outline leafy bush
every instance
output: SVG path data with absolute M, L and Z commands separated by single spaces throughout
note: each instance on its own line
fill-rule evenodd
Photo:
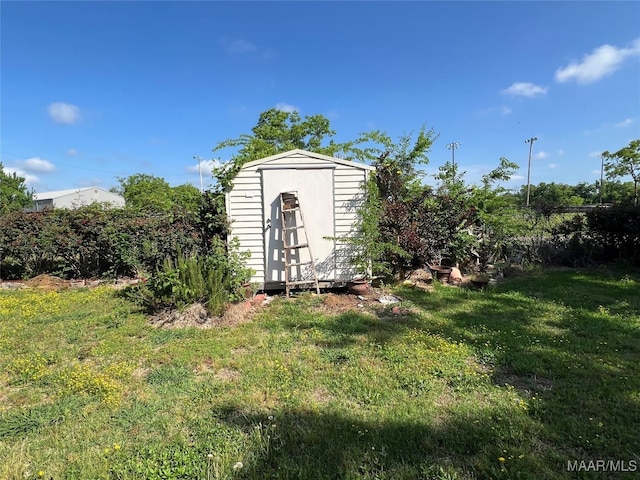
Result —
M 430 146 L 430 142 L 418 145 L 409 153 L 408 140 L 404 139 L 399 148 L 380 157 L 375 164 L 376 170 L 367 185 L 365 206 L 360 213 L 358 226 L 359 236 L 352 240 L 362 253 L 355 258 L 361 268 L 368 259 L 375 275 L 403 277 L 406 270 L 444 261 L 461 264 L 472 264 L 479 260 L 482 266 L 499 256 L 508 238 L 523 226 L 512 222 L 514 207 L 506 195 L 505 189 L 494 186 L 494 182 L 507 179 L 518 166 L 502 157 L 498 167 L 483 177 L 481 186 L 467 186 L 454 164 L 444 164 L 436 176 L 438 183 L 435 188 L 421 184 L 413 166 L 415 152 Z
M 146 308 L 151 311 L 158 311 L 166 309 L 180 309 L 197 302 L 203 303 L 211 315 L 220 315 L 224 310 L 228 302 L 242 298 L 242 287 L 252 274 L 250 270 L 243 268 L 240 264 L 242 256 L 238 255 L 234 249 L 224 252 L 224 245 L 218 245 L 218 249 L 211 255 L 206 256 L 197 254 L 185 255 L 180 252 L 175 259 L 166 258 L 161 266 L 146 284 L 140 284 L 131 288 L 128 293 L 130 297 L 137 300 Z
M 587 213 L 587 224 L 589 233 L 593 236 L 593 240 L 602 250 L 603 255 L 607 255 L 602 260 L 627 261 L 636 266 L 640 265 L 640 206 L 620 205 L 609 208 L 597 208 Z
M 200 211 L 193 212 L 177 209 L 168 212 L 152 213 L 126 208 L 120 209 L 107 209 L 99 205 L 91 205 L 72 210 L 63 209 L 40 212 L 14 211 L 0 217 L 0 273 L 7 278 L 28 278 L 44 273 L 70 278 L 133 276 L 155 271 L 168 258 L 176 258 L 178 251 L 206 254 L 226 237 L 227 226 L 223 203 L 218 195 L 206 194 L 202 197 Z
M 628 205 L 621 205 L 608 208 L 595 208 L 584 214 L 577 214 L 551 227 L 546 235 L 534 235 L 512 240 L 511 250 L 519 250 L 528 261 L 534 260 L 543 264 L 582 267 L 611 262 L 626 262 L 636 266 L 640 264 L 640 208 Z
M 145 306 L 154 311 L 165 309 L 179 309 L 191 304 L 198 302 L 204 303 L 213 315 L 221 314 L 228 299 L 229 281 L 223 269 L 215 267 L 210 257 L 188 256 L 179 255 L 175 260 L 167 258 L 160 269 L 151 277 L 146 285 L 139 289 Z

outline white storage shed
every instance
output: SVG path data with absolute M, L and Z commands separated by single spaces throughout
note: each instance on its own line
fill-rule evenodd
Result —
M 285 281 L 285 263 L 280 195 L 284 193 L 295 192 L 299 202 L 299 209 L 303 217 L 303 231 L 296 232 L 301 236 L 306 234 L 320 284 L 325 287 L 349 281 L 362 272 L 357 272 L 351 261 L 354 246 L 339 239 L 353 234 L 358 210 L 362 206 L 364 198 L 364 186 L 370 173 L 374 168 L 366 165 L 303 150 L 297 149 L 247 163 L 239 171 L 226 195 L 226 208 L 231 224 L 230 238 L 237 237 L 241 251 L 250 251 L 251 256 L 246 265 L 256 271 L 251 281 L 257 283 L 261 289 L 281 288 Z

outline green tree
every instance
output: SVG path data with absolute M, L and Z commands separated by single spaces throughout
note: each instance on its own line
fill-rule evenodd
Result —
M 177 208 L 181 208 L 193 213 L 199 211 L 202 194 L 194 185 L 186 184 L 172 187 L 162 178 L 140 173 L 124 178 L 118 178 L 120 186 L 111 190 L 124 196 L 127 207 L 140 210 L 165 212 Z
M 178 207 L 183 208 L 190 212 L 197 212 L 200 207 L 202 199 L 202 194 L 198 188 L 190 184 L 184 184 L 171 188 L 172 200 L 174 205 Z
M 585 200 L 576 190 L 576 188 L 567 184 L 554 182 L 548 183 L 542 182 L 537 185 L 531 185 L 530 194 L 530 204 L 533 209 L 543 214 L 548 215 L 558 208 L 568 206 L 578 206 L 584 204 Z M 526 197 L 526 186 L 521 186 L 520 196 L 523 204 Z
M 332 139 L 336 132 L 330 128 L 330 121 L 322 115 L 305 116 L 303 120 L 297 112 L 286 112 L 273 108 L 260 114 L 257 124 L 252 129 L 252 134 L 242 134 L 238 138 L 223 140 L 214 147 L 213 152 L 228 148 L 237 149 L 229 162 L 213 171 L 218 183 L 218 188 L 223 189 L 229 186 L 237 173 L 243 165 L 251 161 L 295 149 L 302 149 L 332 156 L 340 152 L 348 152 L 353 143 L 335 143 Z
M 428 130 L 423 125 L 414 142 L 412 135 L 404 134 L 396 142 L 384 132 L 379 130 L 363 133 L 354 141 L 350 143 L 349 153 L 355 158 L 361 161 L 371 161 L 376 169 L 375 177 L 380 197 L 388 201 L 396 201 L 406 199 L 419 193 L 422 187 L 422 173 L 417 170 L 417 165 L 425 165 L 429 163 L 428 152 L 438 136 L 433 130 Z
M 629 204 L 633 203 L 634 197 L 634 186 L 633 182 L 622 182 L 618 180 L 616 181 L 611 181 L 605 182 L 603 199 L 605 203 L 624 204 Z
M 28 189 L 25 183 L 25 178 L 18 176 L 15 172 L 10 174 L 5 171 L 0 161 L 0 215 L 15 210 L 19 210 L 30 205 L 33 201 L 32 194 Z
M 609 179 L 624 177 L 628 175 L 632 178 L 634 185 L 634 204 L 638 206 L 638 184 L 640 181 L 640 138 L 630 142 L 629 145 L 613 153 L 606 151 L 601 154 L 605 160 L 605 170 Z
M 472 187 L 469 197 L 469 203 L 475 214 L 476 219 L 473 230 L 474 239 L 472 246 L 477 253 L 481 271 L 486 270 L 487 264 L 491 259 L 496 259 L 506 247 L 508 240 L 522 233 L 524 226 L 520 218 L 517 205 L 512 199 L 507 189 L 498 184 L 502 181 L 507 181 L 520 167 L 502 156 L 499 161 L 498 167 L 482 177 L 481 185 Z
M 600 198 L 600 183 L 598 182 L 589 183 L 585 182 L 581 182 L 571 188 L 573 188 L 574 195 L 582 199 L 584 204 L 592 205 L 598 203 Z
M 127 206 L 135 209 L 159 211 L 167 211 L 171 209 L 173 205 L 172 194 L 170 185 L 162 178 L 151 175 L 139 173 L 125 178 L 118 178 L 120 186 L 114 190 L 124 197 Z

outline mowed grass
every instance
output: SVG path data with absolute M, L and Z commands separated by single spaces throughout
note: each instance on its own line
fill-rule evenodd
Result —
M 32 291 L 0 292 L 0 478 L 107 479 L 128 478 L 151 479 L 469 479 L 631 478 L 633 473 L 568 472 L 566 462 L 604 460 L 640 462 L 640 274 L 616 271 L 553 271 L 519 278 L 483 292 L 441 286 L 430 292 L 400 288 L 395 292 L 403 298 L 400 312 L 381 307 L 374 313 L 354 311 L 333 315 L 319 308 L 323 298 L 305 294 L 298 299 L 273 301 L 249 322 L 232 328 L 166 330 L 152 327 L 137 309 L 109 289 L 47 293 Z

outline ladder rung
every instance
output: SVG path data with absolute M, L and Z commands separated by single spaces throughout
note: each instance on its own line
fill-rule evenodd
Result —
M 308 247 L 308 243 L 302 243 L 304 244 L 300 244 L 287 246 L 283 247 L 286 249 L 295 249 L 304 248 Z
M 294 211 L 299 209 L 299 206 L 295 206 L 297 207 L 283 209 L 282 212 L 289 212 Z
M 295 267 L 305 265 L 310 265 L 314 263 L 311 261 L 305 261 L 307 262 L 291 263 L 285 263 L 285 266 L 290 267 Z
M 296 285 L 311 284 L 315 284 L 316 282 L 316 281 L 312 279 L 313 280 L 309 280 L 291 281 L 286 283 L 286 285 Z
M 304 225 L 295 225 L 297 226 L 285 227 L 284 230 L 286 231 L 291 230 L 304 228 Z

